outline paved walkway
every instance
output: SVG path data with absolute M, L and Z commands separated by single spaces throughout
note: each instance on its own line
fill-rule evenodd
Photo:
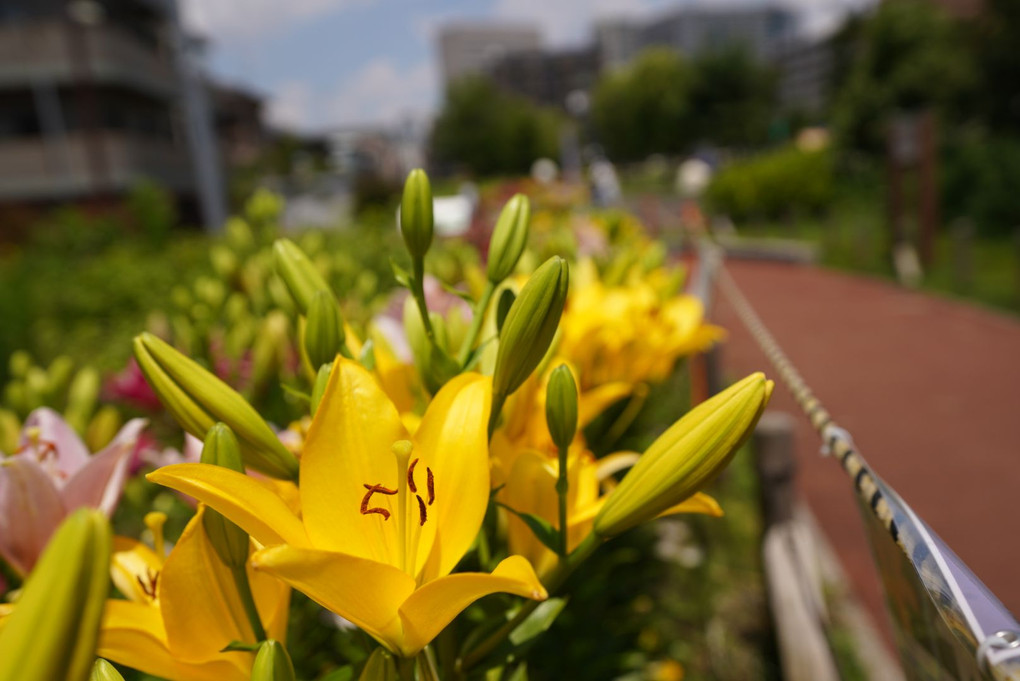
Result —
M 807 266 L 731 261 L 726 265 L 740 288 L 833 418 L 852 433 L 861 453 L 873 466 L 1015 614 L 1020 614 L 1020 544 L 1017 540 L 1020 490 L 1020 320 L 959 302 L 901 289 L 889 283 Z M 799 485 L 867 607 L 888 632 L 880 587 L 854 500 L 851 484 L 837 462 L 819 457 L 819 439 L 784 388 L 778 387 L 770 407 L 795 414 Z M 736 376 L 759 368 L 774 376 L 774 371 L 722 295 L 717 297 L 714 319 L 731 332 L 722 350 L 724 372 Z

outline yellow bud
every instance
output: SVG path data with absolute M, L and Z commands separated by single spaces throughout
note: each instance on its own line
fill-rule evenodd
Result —
M 253 664 L 250 677 L 251 681 L 294 681 L 295 675 L 290 657 L 284 645 L 272 638 L 263 642 L 260 647 Z
M 109 585 L 109 566 L 112 539 L 108 521 L 99 511 L 83 508 L 72 513 L 59 527 L 27 580 L 21 597 L 0 631 L 0 681 L 86 681 L 93 665 L 99 629 Z
M 148 333 L 143 333 L 135 338 L 133 343 L 135 356 L 148 382 L 167 409 L 182 427 L 196 437 L 203 438 L 216 420 L 222 421 L 230 427 L 241 441 L 243 458 L 247 464 L 270 476 L 287 479 L 296 479 L 298 472 L 297 459 L 283 445 L 270 428 L 249 403 L 228 385 L 162 340 Z
M 304 338 L 305 349 L 312 366 L 317 368 L 325 364 L 332 364 L 345 341 L 343 321 L 338 303 L 332 293 L 320 290 L 315 292 L 308 310 Z
M 405 182 L 400 209 L 400 226 L 403 239 L 409 252 L 414 259 L 422 259 L 430 248 L 433 237 L 433 201 L 429 179 L 422 169 L 414 169 L 409 174 Z
M 18 442 L 21 426 L 20 422 L 15 413 L 7 409 L 0 408 L 0 454 L 8 454 L 13 453 L 18 446 Z
M 214 510 L 207 507 L 203 516 L 204 529 L 215 551 L 225 565 L 232 568 L 243 568 L 248 558 L 249 538 L 246 532 Z M 229 427 L 222 423 L 217 423 L 209 431 L 205 439 L 201 459 L 202 463 L 220 466 L 244 474 L 244 466 L 242 460 L 239 443 Z
M 114 666 L 104 659 L 98 658 L 94 664 L 88 681 L 124 681 L 123 676 L 118 672 Z
M 567 296 L 569 273 L 566 261 L 557 256 L 548 260 L 533 273 L 510 308 L 499 335 L 499 344 L 493 381 L 493 393 L 499 399 L 503 399 L 519 388 L 545 356 L 555 334 Z
M 561 364 L 551 373 L 547 388 L 546 403 L 546 416 L 548 428 L 553 441 L 559 449 L 567 449 L 575 436 L 578 420 L 578 396 L 575 381 L 569 369 L 566 365 Z
M 301 313 L 307 315 L 313 297 L 316 291 L 331 291 L 328 285 L 314 265 L 300 248 L 288 239 L 279 239 L 274 243 L 273 250 L 275 271 L 286 286 Z
M 512 274 L 527 242 L 530 217 L 530 202 L 524 194 L 515 194 L 503 208 L 489 242 L 487 275 L 490 282 L 497 285 Z
M 606 539 L 652 518 L 685 500 L 714 479 L 748 437 L 769 400 L 774 385 L 760 372 L 751 375 L 695 407 L 672 426 L 649 447 L 608 498 L 594 522 L 594 532 Z

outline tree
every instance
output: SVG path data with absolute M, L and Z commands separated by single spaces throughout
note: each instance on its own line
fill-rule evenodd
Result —
M 521 98 L 501 92 L 491 81 L 483 77 L 474 76 L 462 79 L 452 84 L 447 93 L 443 108 L 435 122 L 430 139 L 434 159 L 439 165 L 461 167 L 479 176 L 507 173 L 526 173 L 534 161 L 542 157 L 557 157 L 559 147 L 559 116 Z
M 725 146 L 749 146 L 766 142 L 772 115 L 776 89 L 776 75 L 772 70 L 756 62 L 746 49 L 738 46 L 707 52 L 694 62 L 694 79 L 691 95 L 691 107 L 696 116 L 695 127 L 699 139 Z
M 976 73 L 972 52 L 967 49 L 958 25 L 941 9 L 924 0 L 899 0 L 880 4 L 876 12 L 863 26 L 861 52 L 836 100 L 834 123 L 841 140 L 851 147 L 869 151 L 878 151 L 884 148 L 885 124 L 890 113 L 897 110 L 919 110 L 930 106 L 948 113 L 955 110 L 973 89 Z
M 595 129 L 609 156 L 615 160 L 639 160 L 655 153 L 678 153 L 684 151 L 693 138 L 691 96 L 694 79 L 693 71 L 678 53 L 668 49 L 656 48 L 644 52 L 630 66 L 603 76 L 597 84 L 593 98 L 592 113 Z

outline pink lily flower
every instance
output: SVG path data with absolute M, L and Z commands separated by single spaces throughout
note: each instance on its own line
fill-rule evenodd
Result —
M 109 516 L 116 507 L 126 480 L 128 467 L 141 432 L 147 423 L 145 419 L 133 419 L 124 426 L 110 444 L 93 456 L 72 428 L 53 409 L 41 408 L 31 412 L 24 425 L 18 448 L 12 455 L 0 458 L 0 554 L 14 570 L 23 575 L 28 574 L 57 527 L 70 512 L 80 507 L 96 508 Z

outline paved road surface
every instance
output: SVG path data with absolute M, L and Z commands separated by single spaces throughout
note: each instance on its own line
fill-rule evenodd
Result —
M 886 282 L 806 266 L 730 261 L 727 266 L 738 285 L 835 421 L 852 432 L 860 452 L 992 590 L 1014 614 L 1020 614 L 1020 433 L 1020 320 L 960 302 L 907 291 Z M 800 487 L 854 583 L 855 590 L 888 633 L 880 587 L 847 477 L 836 461 L 819 457 L 819 439 L 784 388 L 777 388 L 771 407 L 797 415 L 796 441 Z M 775 373 L 725 299 L 718 296 L 713 318 L 732 334 L 722 350 L 724 372 L 734 377 L 759 368 Z

